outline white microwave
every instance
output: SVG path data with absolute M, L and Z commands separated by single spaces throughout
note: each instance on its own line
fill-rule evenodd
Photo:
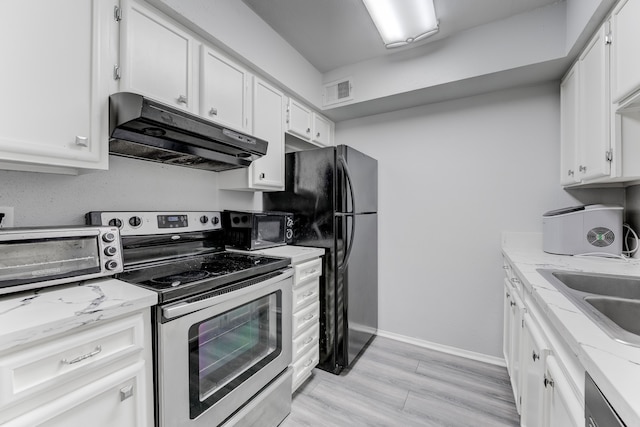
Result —
M 563 208 L 543 213 L 543 251 L 548 253 L 564 255 L 597 254 L 610 255 L 621 255 L 622 249 L 623 208 L 619 206 L 596 204 Z

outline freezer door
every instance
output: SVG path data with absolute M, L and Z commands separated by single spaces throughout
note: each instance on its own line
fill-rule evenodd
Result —
M 377 165 L 378 161 L 346 145 L 337 145 L 337 163 L 336 168 L 338 172 L 338 180 L 336 190 L 337 194 L 337 211 L 348 213 L 366 213 L 377 212 L 377 196 L 378 192 Z
M 337 331 L 339 355 L 344 356 L 343 367 L 349 366 L 367 343 L 377 333 L 378 321 L 378 266 L 377 233 L 377 214 L 336 216 L 336 220 L 339 239 L 346 242 L 346 250 L 337 252 L 336 292 L 343 310 L 337 323 L 342 326 L 342 330 Z

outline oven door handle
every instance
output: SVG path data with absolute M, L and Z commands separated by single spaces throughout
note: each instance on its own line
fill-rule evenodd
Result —
M 174 303 L 162 308 L 162 315 L 165 319 L 169 320 L 204 309 L 242 295 L 259 291 L 269 287 L 293 275 L 293 269 L 287 268 L 276 276 L 255 284 L 249 284 L 245 287 L 232 292 L 228 292 L 219 294 L 214 291 L 210 297 L 199 296 L 196 300 L 190 302 L 188 301 Z M 251 283 L 255 278 L 247 280 Z

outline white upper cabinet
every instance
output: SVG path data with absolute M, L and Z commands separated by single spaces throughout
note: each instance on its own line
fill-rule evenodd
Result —
M 312 111 L 292 98 L 290 98 L 288 108 L 287 131 L 302 138 L 310 139 L 312 135 Z
M 200 100 L 200 115 L 222 124 L 239 130 L 250 131 L 250 85 L 251 77 L 247 70 L 206 45 L 201 45 Z
M 313 112 L 313 132 L 312 141 L 320 145 L 325 146 L 329 146 L 333 145 L 332 138 L 332 125 L 330 121 L 319 115 Z
M 333 140 L 334 126 L 332 122 L 290 97 L 287 108 L 287 132 L 298 137 L 304 141 L 309 142 L 311 146 L 322 147 L 334 145 Z
M 0 169 L 8 169 L 75 174 L 82 170 L 106 169 L 108 165 L 108 143 L 107 139 L 109 82 L 112 74 L 109 44 L 110 37 L 117 31 L 117 25 L 113 19 L 114 2 L 95 0 L 21 0 L 2 3 L 3 22 L 0 28 L 0 49 L 3 61 L 0 89 L 3 101 L 0 105 Z
M 576 152 L 578 141 L 578 114 L 579 110 L 578 95 L 579 83 L 578 64 L 575 64 L 566 75 L 561 84 L 561 172 L 560 179 L 562 185 L 567 185 L 574 184 L 579 181 L 576 160 L 577 162 Z
M 121 77 L 120 90 L 138 93 L 152 98 L 172 106 L 195 112 L 196 106 L 193 87 L 193 61 L 194 39 L 175 24 L 167 20 L 151 9 L 131 0 L 122 0 L 121 43 Z
M 618 102 L 640 89 L 640 55 L 638 55 L 638 46 L 640 42 L 640 25 L 638 25 L 640 17 L 640 2 L 636 0 L 622 0 L 613 11 L 611 16 L 612 34 L 612 57 L 611 96 L 613 102 Z
M 578 99 L 579 103 L 578 166 L 578 178 L 584 181 L 609 175 L 611 170 L 610 154 L 610 125 L 611 121 L 609 95 L 609 57 L 608 24 L 606 22 L 590 41 L 579 59 L 579 92 Z
M 253 111 L 252 115 L 253 125 L 253 135 L 268 142 L 267 154 L 261 158 L 256 160 L 247 168 L 220 172 L 218 181 L 219 189 L 277 191 L 284 189 L 284 134 L 285 130 L 284 121 L 286 105 L 286 98 L 281 91 L 258 78 L 254 76 L 253 89 Z

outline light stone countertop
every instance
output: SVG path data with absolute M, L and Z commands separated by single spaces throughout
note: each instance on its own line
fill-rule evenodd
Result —
M 621 343 L 611 338 L 566 297 L 536 271 L 539 269 L 556 269 L 633 276 L 640 277 L 640 259 L 623 260 L 610 258 L 563 256 L 544 253 L 542 249 L 542 233 L 516 233 L 504 232 L 502 238 L 502 248 L 503 254 L 513 266 L 517 275 L 522 279 L 525 289 L 538 303 L 552 324 L 577 356 L 581 364 L 592 377 L 626 425 L 640 425 L 640 348 Z
M 85 281 L 0 296 L 0 351 L 66 332 L 85 325 L 102 321 L 143 309 L 157 304 L 157 293 L 111 278 L 104 278 Z
M 243 251 L 228 249 L 234 251 L 249 254 L 258 254 L 268 256 L 290 258 L 292 264 L 298 264 L 321 256 L 325 255 L 325 249 L 321 248 L 289 245 L 285 245 L 281 246 L 253 251 Z

